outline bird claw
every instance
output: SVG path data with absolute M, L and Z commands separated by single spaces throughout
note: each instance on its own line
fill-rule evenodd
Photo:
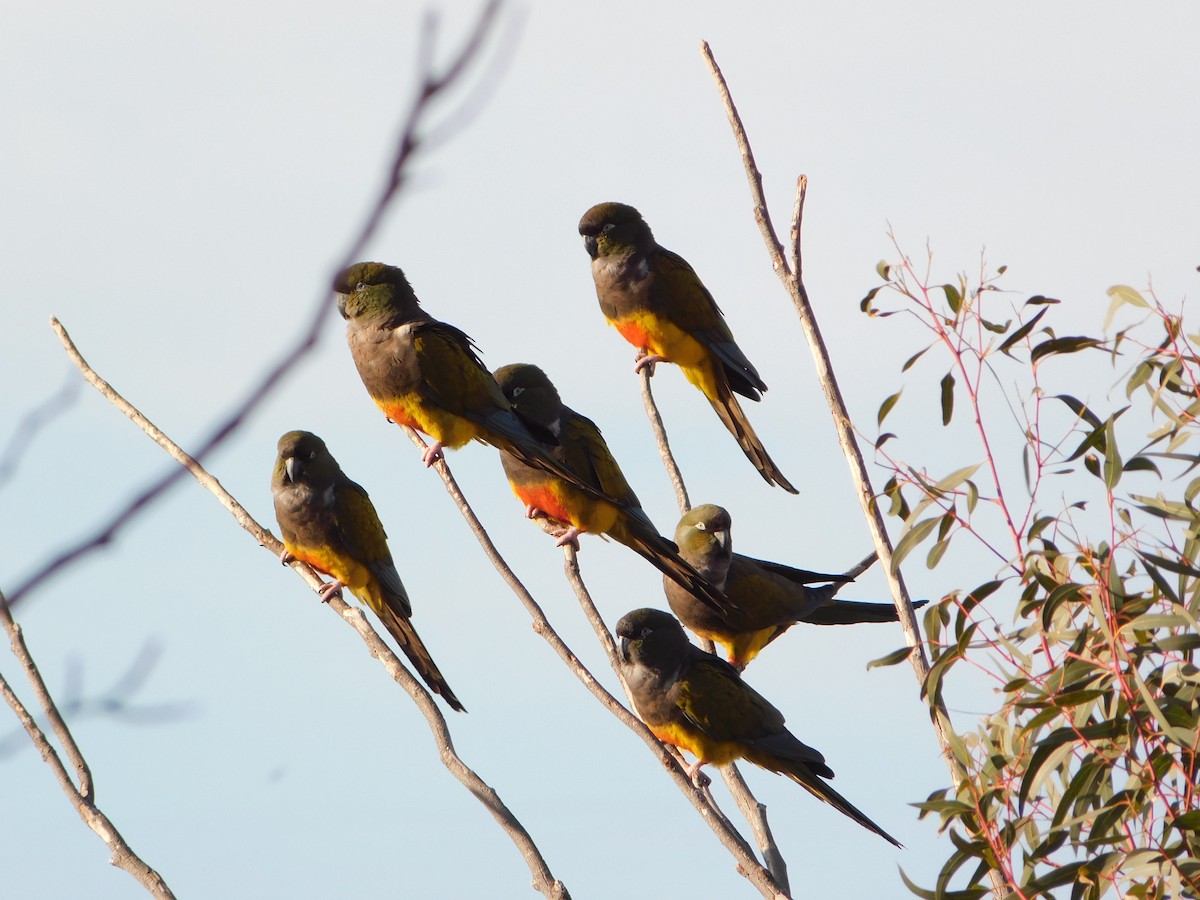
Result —
M 532 504 L 528 504 L 525 508 L 525 517 L 532 520 L 539 518 L 546 517 L 549 515 L 539 508 Z
M 324 584 L 319 590 L 319 595 L 322 603 L 328 603 L 335 594 L 340 594 L 344 584 L 341 580 L 335 580 Z
M 570 545 L 578 552 L 580 548 L 578 537 L 582 532 L 576 527 L 573 526 L 562 531 L 553 532 L 556 539 L 556 547 L 562 547 Z
M 648 375 L 652 377 L 655 371 L 654 367 L 656 363 L 666 361 L 664 357 L 650 354 L 643 351 L 637 357 L 635 361 L 635 373 L 639 373 L 644 369 L 648 369 Z
M 693 785 L 702 790 L 708 788 L 711 784 L 711 778 L 705 773 L 701 771 L 702 762 L 698 760 L 695 763 L 685 767 L 685 772 Z
M 279 560 L 282 565 L 287 566 L 297 558 L 285 548 L 285 549 L 280 552 L 279 556 Z
M 430 467 L 436 462 L 444 457 L 442 442 L 436 440 L 426 448 L 422 456 L 423 463 L 426 467 Z

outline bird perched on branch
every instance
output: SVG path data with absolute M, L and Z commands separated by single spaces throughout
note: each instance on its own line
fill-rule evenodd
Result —
M 465 711 L 437 667 L 411 623 L 412 607 L 388 548 L 386 533 L 366 490 L 346 476 L 320 437 L 305 431 L 292 431 L 280 437 L 272 481 L 275 511 L 285 549 L 280 559 L 286 563 L 296 558 L 334 579 L 320 590 L 323 601 L 345 586 L 377 615 L 427 685 L 455 710 Z
M 735 393 L 758 402 L 767 385 L 739 347 L 718 306 L 692 267 L 681 257 L 659 245 L 637 209 L 621 203 L 606 202 L 590 208 L 577 226 L 589 255 L 598 298 L 606 320 L 638 349 L 637 370 L 660 361 L 678 364 L 688 381 L 700 390 L 766 482 L 797 493 L 768 454 L 738 402 Z
M 733 666 L 691 644 L 677 621 L 669 614 L 655 609 L 638 609 L 624 616 L 617 624 L 622 675 L 631 693 L 635 711 L 658 739 L 693 754 L 697 761 L 685 769 L 694 782 L 702 765 L 723 765 L 740 758 L 792 779 L 818 798 L 897 847 L 902 845 L 825 782 L 834 775 L 821 753 L 801 742 L 785 727 L 783 714 L 747 684 Z
M 529 364 L 512 364 L 499 369 L 493 374 L 516 414 L 534 430 L 549 432 L 557 443 L 544 449 L 564 467 L 596 490 L 592 492 L 581 491 L 575 484 L 525 462 L 507 451 L 501 451 L 502 465 L 515 495 L 525 504 L 528 518 L 543 516 L 562 528 L 556 532 L 559 546 L 572 542 L 578 548 L 578 536 L 583 533 L 604 534 L 634 550 L 664 573 L 664 577 L 712 615 L 717 616 L 726 599 L 678 555 L 675 545 L 657 531 L 623 474 L 595 423 L 563 404 L 555 386 L 539 367 Z
M 797 622 L 824 625 L 898 621 L 894 604 L 835 600 L 833 595 L 852 578 L 841 575 L 817 573 L 733 553 L 730 514 L 720 506 L 707 504 L 694 507 L 680 519 L 674 537 L 682 557 L 728 598 L 728 606 L 718 616 L 675 582 L 664 579 L 664 589 L 672 611 L 694 634 L 723 646 L 730 662 L 742 670 L 766 646 Z
M 425 313 L 401 269 L 379 263 L 365 262 L 349 266 L 334 279 L 338 310 L 347 322 L 347 343 L 367 392 L 390 420 L 419 430 L 434 439 L 422 456 L 427 467 L 440 458 L 444 447 L 458 448 L 475 439 L 509 452 L 531 466 L 545 468 L 588 492 L 594 489 L 580 481 L 547 453 L 542 441 L 553 444 L 552 434 L 534 435 L 514 413 L 495 380 L 479 358 L 472 340 L 460 330 Z

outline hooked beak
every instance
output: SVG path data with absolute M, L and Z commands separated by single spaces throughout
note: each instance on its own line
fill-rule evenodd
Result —
M 585 248 L 588 254 L 592 259 L 596 259 L 598 255 L 598 241 L 596 235 L 584 235 L 583 238 Z
M 730 529 L 722 529 L 713 533 L 713 536 L 722 549 L 725 549 L 729 543 L 730 533 Z
M 619 655 L 622 662 L 629 664 L 630 662 L 628 646 L 629 642 L 627 638 L 621 637 L 618 645 Z
M 343 319 L 348 319 L 349 317 L 346 311 L 346 305 L 349 294 L 339 293 L 336 296 L 336 305 L 339 313 Z
M 288 457 L 284 463 L 285 472 L 288 483 L 295 483 L 295 466 L 296 462 L 295 457 Z

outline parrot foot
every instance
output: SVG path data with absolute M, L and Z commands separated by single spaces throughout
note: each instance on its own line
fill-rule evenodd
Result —
M 422 456 L 425 467 L 430 467 L 437 461 L 443 458 L 443 446 L 442 442 L 435 440 L 432 444 L 427 447 Z
M 685 772 L 690 780 L 697 788 L 702 790 L 710 786 L 711 782 L 711 778 L 700 770 L 703 763 L 700 759 L 695 762 L 685 767 Z
M 664 357 L 650 354 L 644 351 L 640 352 L 635 361 L 635 373 L 640 373 L 644 368 L 648 368 L 648 374 L 652 377 L 654 374 L 654 367 L 656 363 L 666 361 Z
M 328 603 L 334 594 L 340 594 L 344 584 L 341 580 L 335 580 L 330 582 L 323 584 L 319 591 L 320 598 L 322 603 Z
M 525 514 L 526 518 L 533 520 L 538 518 L 547 517 L 547 515 L 544 511 L 532 504 L 528 504 L 525 508 Z
M 279 557 L 280 563 L 285 566 L 288 565 L 297 558 L 286 549 L 280 552 Z
M 576 527 L 571 527 L 553 534 L 557 538 L 555 547 L 562 547 L 570 544 L 577 552 L 580 548 L 578 537 L 582 532 Z

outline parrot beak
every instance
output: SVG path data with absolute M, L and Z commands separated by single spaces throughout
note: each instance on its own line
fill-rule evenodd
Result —
M 621 637 L 618 645 L 619 655 L 622 662 L 629 665 L 630 661 L 628 647 L 629 642 L 627 638 Z
M 346 304 L 348 295 L 343 293 L 338 293 L 336 296 L 336 305 L 339 313 L 343 319 L 349 319 L 346 310 Z
M 587 252 L 592 259 L 596 259 L 598 255 L 598 241 L 596 235 L 584 235 L 583 238 L 585 248 Z
M 288 483 L 295 483 L 295 465 L 296 461 L 294 457 L 289 457 L 285 460 L 284 467 Z
M 729 543 L 730 533 L 729 529 L 722 529 L 713 533 L 713 536 L 722 549 L 725 549 Z

